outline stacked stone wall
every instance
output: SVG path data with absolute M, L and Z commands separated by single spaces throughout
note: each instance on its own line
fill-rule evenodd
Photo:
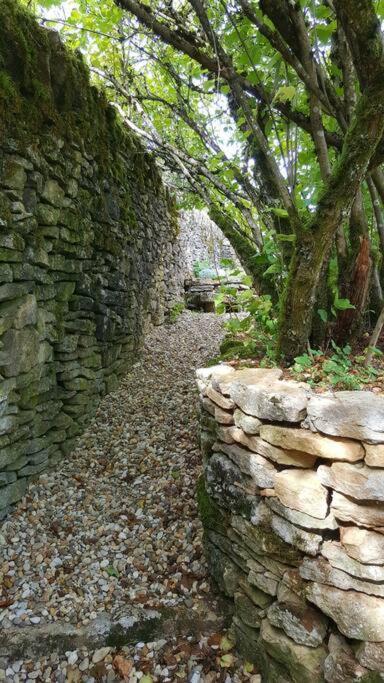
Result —
M 240 650 L 261 668 L 265 683 L 335 683 L 384 680 L 384 397 L 370 392 L 313 393 L 307 385 L 283 379 L 280 369 L 234 369 L 226 364 L 197 371 L 201 405 L 201 442 L 204 470 L 198 493 L 200 510 L 205 530 L 205 544 L 212 577 L 231 601 L 233 612 L 233 628 Z
M 175 265 L 179 261 L 178 228 L 175 206 L 163 186 L 154 162 L 134 137 L 124 129 L 102 95 L 91 86 L 82 58 L 66 50 L 55 33 L 43 29 L 13 0 L 0 0 L 0 519 L 25 492 L 28 480 L 69 453 L 97 406 L 101 396 L 116 387 L 120 376 L 129 370 L 130 362 L 136 359 L 147 325 L 161 323 L 168 310 L 183 296 L 181 273 Z

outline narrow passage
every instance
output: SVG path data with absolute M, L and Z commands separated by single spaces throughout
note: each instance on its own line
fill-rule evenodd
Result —
M 0 529 L 0 571 L 6 591 L 0 598 L 0 625 L 3 633 L 15 627 L 60 622 L 86 626 L 102 613 L 116 614 L 120 609 L 122 614 L 134 605 L 152 609 L 182 606 L 193 613 L 201 603 L 211 599 L 202 546 L 202 531 L 196 508 L 195 487 L 200 471 L 200 455 L 197 440 L 197 409 L 194 369 L 216 354 L 222 334 L 220 319 L 216 315 L 185 312 L 175 324 L 156 328 L 147 336 L 143 357 L 130 370 L 118 390 L 103 400 L 95 418 L 80 440 L 76 451 L 55 471 L 42 475 L 30 488 L 27 496 Z M 99 655 L 83 649 L 61 656 L 45 654 L 37 660 L 0 661 L 0 674 L 7 681 L 65 681 L 122 680 L 112 665 L 113 651 L 97 662 Z M 172 653 L 159 665 L 150 669 L 154 680 L 188 680 L 172 674 L 183 661 Z M 147 645 L 136 650 L 136 668 L 145 670 Z

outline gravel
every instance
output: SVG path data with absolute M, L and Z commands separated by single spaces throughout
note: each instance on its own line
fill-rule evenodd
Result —
M 131 604 L 156 609 L 181 605 L 193 610 L 199 602 L 212 599 L 202 548 L 202 530 L 197 514 L 194 490 L 200 471 L 200 456 L 197 441 L 197 414 L 194 369 L 216 354 L 222 334 L 221 319 L 214 315 L 185 312 L 175 324 L 153 329 L 147 337 L 142 358 L 130 368 L 119 389 L 105 398 L 74 452 L 59 468 L 41 476 L 30 486 L 27 495 L 0 527 L 0 625 L 2 629 L 60 621 L 80 626 L 87 624 L 103 612 L 112 612 Z M 144 683 L 178 680 L 231 681 L 258 680 L 257 674 L 245 671 L 234 655 L 233 668 L 220 665 L 220 647 L 210 646 L 204 637 L 197 643 L 184 639 L 184 648 L 179 653 L 180 641 L 174 638 L 162 643 L 139 643 L 134 648 L 70 651 L 62 656 L 52 654 L 37 661 L 0 661 L 0 681 L 97 681 L 140 680 Z

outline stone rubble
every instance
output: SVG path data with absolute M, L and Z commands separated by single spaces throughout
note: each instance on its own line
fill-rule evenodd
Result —
M 211 574 L 226 595 L 233 600 L 234 614 L 232 625 L 241 653 L 261 667 L 263 681 L 276 683 L 384 681 L 384 397 L 368 392 L 341 392 L 316 396 L 309 388 L 276 375 L 276 370 L 240 369 L 220 365 L 198 373 L 201 410 L 201 442 L 204 446 L 204 478 L 200 481 L 199 496 L 200 511 L 205 531 L 205 546 Z M 226 410 L 228 426 L 233 415 L 234 425 L 224 429 L 214 420 L 206 421 L 206 397 L 213 387 L 235 406 Z M 212 466 L 219 452 L 220 468 Z
M 223 628 L 212 596 L 203 554 L 201 524 L 197 515 L 195 488 L 201 469 L 198 441 L 193 373 L 196 366 L 215 354 L 222 334 L 220 319 L 215 315 L 183 313 L 176 324 L 155 328 L 147 337 L 143 358 L 130 368 L 119 389 L 103 399 L 91 424 L 79 440 L 75 451 L 54 471 L 43 474 L 31 484 L 27 494 L 0 527 L 0 627 L 3 635 L 15 628 L 73 627 L 88 628 L 105 613 L 128 612 L 133 608 L 170 613 L 182 609 L 189 614 L 189 623 L 199 619 L 200 606 Z M 221 652 L 219 644 L 223 634 L 208 633 L 192 636 L 188 629 L 182 638 L 170 633 L 161 637 L 142 637 L 142 642 L 112 646 L 108 643 L 75 647 L 74 642 L 60 654 L 51 652 L 48 639 L 43 653 L 16 657 L 10 661 L 0 649 L 0 681 L 15 683 L 37 681 L 93 683 L 97 681 L 184 681 L 193 673 L 195 683 L 259 681 L 257 669 L 248 663 L 246 667 L 231 650 Z

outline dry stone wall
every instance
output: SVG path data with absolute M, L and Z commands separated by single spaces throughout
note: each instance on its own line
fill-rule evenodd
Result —
M 0 519 L 25 492 L 29 478 L 55 463 L 73 448 L 75 438 L 83 430 L 103 394 L 113 389 L 139 351 L 147 325 L 161 323 L 168 309 L 182 296 L 182 278 L 174 264 L 179 261 L 178 230 L 176 211 L 153 162 L 135 138 L 123 128 L 101 94 L 90 85 L 86 69 L 80 57 L 66 51 L 56 33 L 41 29 L 13 0 L 0 0 Z
M 384 397 L 368 392 L 313 393 L 307 385 L 283 379 L 280 369 L 234 369 L 226 364 L 197 371 L 201 405 L 201 442 L 204 470 L 198 493 L 200 510 L 205 530 L 205 542 L 211 574 L 222 591 L 231 599 L 233 608 L 233 627 L 240 649 L 261 667 L 264 681 L 270 683 L 337 683 L 384 680 Z

